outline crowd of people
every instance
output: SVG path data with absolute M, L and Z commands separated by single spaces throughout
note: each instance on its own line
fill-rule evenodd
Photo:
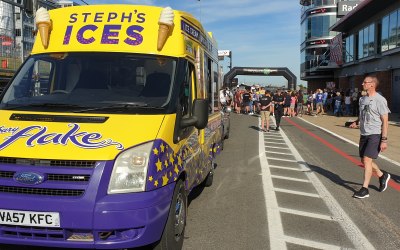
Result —
M 283 104 L 283 116 L 290 117 L 297 116 L 301 116 L 305 114 L 312 115 L 323 115 L 329 112 L 336 116 L 357 116 L 359 112 L 359 99 L 367 93 L 364 91 L 359 91 L 358 89 L 343 91 L 337 90 L 318 89 L 314 91 L 303 91 L 305 90 L 293 91 L 289 90 L 285 91 L 280 91 L 280 95 L 284 98 Z M 227 88 L 220 90 L 220 101 L 223 106 L 230 106 L 234 109 L 234 113 L 251 115 L 256 114 L 261 114 L 261 108 L 260 97 L 266 96 L 267 91 L 273 100 L 279 91 L 272 92 L 268 91 L 263 87 L 253 87 L 249 88 L 235 88 L 231 90 Z M 275 105 L 271 105 L 270 110 L 272 115 L 274 112 Z

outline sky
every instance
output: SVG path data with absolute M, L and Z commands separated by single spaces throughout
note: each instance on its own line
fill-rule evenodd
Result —
M 83 0 L 90 4 L 126 4 L 152 5 L 164 7 L 168 6 L 172 8 L 189 12 L 201 21 L 206 31 L 211 31 L 218 44 L 218 50 L 232 50 L 232 65 L 240 67 L 288 67 L 297 77 L 297 85 L 307 83 L 300 80 L 300 15 L 301 7 L 298 0 L 177 0 Z M 282 76 L 238 76 L 240 83 L 250 83 L 264 85 L 272 84 L 278 86 L 287 85 L 287 80 Z M 224 66 L 224 73 L 228 73 L 229 57 L 219 63 Z M 82 5 L 80 0 L 74 0 Z

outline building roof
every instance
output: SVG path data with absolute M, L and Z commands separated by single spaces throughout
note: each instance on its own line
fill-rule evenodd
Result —
M 343 32 L 347 32 L 351 30 L 354 26 L 363 22 L 373 15 L 386 9 L 393 4 L 398 3 L 398 0 L 385 0 L 385 4 L 382 4 L 382 0 L 364 0 L 355 8 L 347 14 L 347 15 L 343 17 L 330 28 L 333 31 Z

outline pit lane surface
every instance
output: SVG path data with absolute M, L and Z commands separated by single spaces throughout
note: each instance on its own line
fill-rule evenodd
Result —
M 254 160 L 256 156 L 253 136 L 259 132 L 257 117 L 233 114 L 231 118 L 231 138 L 225 142 L 225 149 L 217 160 L 218 166 L 214 179 L 214 186 L 203 190 L 202 195 L 193 200 L 189 209 L 189 216 L 184 249 L 344 249 L 400 249 L 400 219 L 398 205 L 398 192 L 396 188 L 399 182 L 398 167 L 384 160 L 376 161 L 380 166 L 392 174 L 392 180 L 387 190 L 383 194 L 377 191 L 379 185 L 377 177 L 372 178 L 370 189 L 370 198 L 361 200 L 352 197 L 353 192 L 361 187 L 363 176 L 363 170 L 360 166 L 357 147 L 307 123 L 298 118 L 284 118 L 281 125 L 282 133 L 270 132 L 263 135 L 267 166 L 264 170 L 262 158 L 260 164 Z M 257 187 L 265 186 L 269 177 L 271 185 L 263 189 L 265 208 L 261 208 Z M 260 217 L 260 213 L 254 213 L 254 208 L 268 211 L 267 216 Z M 263 181 L 253 174 L 262 173 Z M 259 158 L 263 157 L 262 149 Z M 256 223 L 248 224 L 255 219 Z M 231 208 L 237 207 L 238 211 Z

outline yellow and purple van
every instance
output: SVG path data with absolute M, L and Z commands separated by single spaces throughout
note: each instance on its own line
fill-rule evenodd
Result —
M 188 13 L 159 7 L 127 5 L 93 5 L 62 8 L 46 12 L 49 20 L 36 18 L 38 33 L 31 55 L 25 61 L 1 95 L 0 108 L 0 244 L 14 244 L 55 247 L 108 249 L 115 248 L 130 248 L 152 244 L 162 249 L 178 249 L 182 247 L 187 211 L 187 197 L 190 191 L 199 184 L 212 185 L 215 156 L 220 152 L 222 138 L 222 119 L 218 103 L 219 75 L 216 43 L 211 34 L 204 32 L 201 24 Z

